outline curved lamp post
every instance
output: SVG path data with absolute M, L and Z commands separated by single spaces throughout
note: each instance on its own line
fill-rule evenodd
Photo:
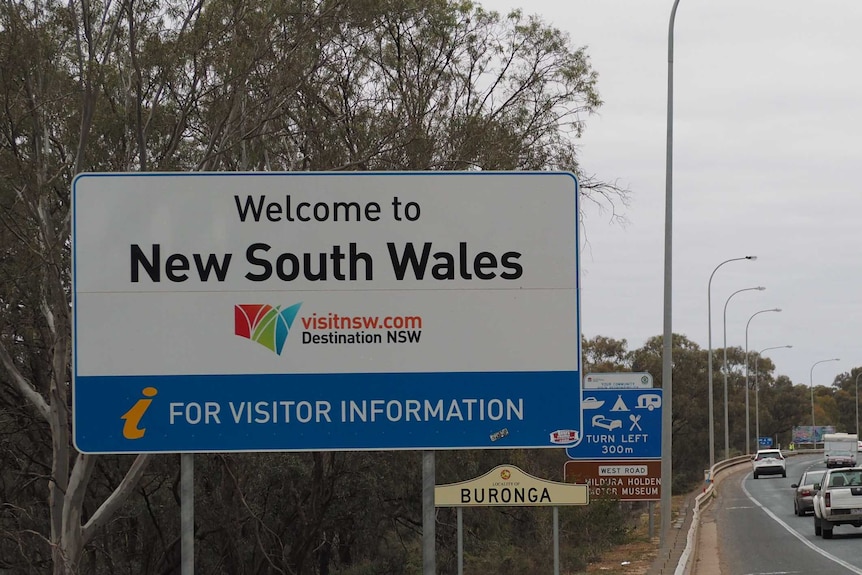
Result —
M 756 434 L 759 443 L 760 434 L 759 417 L 759 402 L 758 361 L 760 355 L 766 351 L 770 350 L 786 348 L 792 348 L 792 345 L 786 345 L 784 346 L 778 346 L 765 348 L 759 351 L 755 357 L 755 401 L 756 423 Z
M 672 408 L 673 404 L 672 381 L 672 341 L 673 337 L 672 322 L 672 202 L 673 124 L 673 43 L 675 19 L 679 0 L 674 0 L 669 20 L 668 31 L 668 53 L 666 143 L 666 172 L 664 246 L 663 317 L 663 340 L 662 373 L 663 403 L 661 444 L 662 448 L 661 469 L 662 484 L 665 488 L 661 494 L 660 504 L 662 510 L 670 511 L 672 502 Z M 671 513 L 665 511 L 661 514 L 660 537 L 660 545 L 663 549 L 667 546 L 671 523 Z
M 829 359 L 817 361 L 811 366 L 810 373 L 811 404 L 812 422 L 812 428 L 817 427 L 816 426 L 815 421 L 815 406 L 814 399 L 813 376 L 813 371 L 815 366 L 822 363 L 836 361 L 840 361 L 840 358 L 832 358 L 834 359 Z M 812 435 L 815 431 L 812 429 Z
M 711 284 L 713 277 L 720 267 L 730 262 L 746 260 L 756 260 L 758 256 L 744 256 L 723 261 L 714 268 L 709 278 L 708 287 L 708 344 L 709 348 L 708 355 L 708 416 L 709 438 L 709 465 L 711 470 L 715 463 L 715 442 L 714 433 L 715 429 L 714 420 L 713 375 L 713 357 L 711 333 Z
M 728 422 L 729 418 L 728 395 L 728 379 L 727 356 L 726 317 L 727 307 L 731 299 L 739 293 L 755 290 L 762 291 L 767 288 L 758 285 L 757 287 L 743 288 L 732 293 L 727 299 L 724 306 L 724 316 L 723 320 L 724 326 L 723 357 L 724 398 L 724 427 L 725 459 L 729 459 L 729 429 Z
M 748 334 L 749 326 L 753 318 L 760 314 L 768 312 L 781 312 L 781 308 L 772 308 L 758 311 L 751 315 L 746 324 L 745 337 L 745 399 L 746 421 L 746 452 L 747 454 L 751 453 L 750 448 L 750 417 L 749 394 L 748 343 Z

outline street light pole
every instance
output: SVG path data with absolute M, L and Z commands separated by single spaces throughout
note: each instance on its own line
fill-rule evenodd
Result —
M 792 348 L 792 345 L 786 345 L 784 346 L 778 346 L 765 348 L 759 351 L 755 357 L 755 401 L 756 423 L 756 436 L 759 442 L 760 435 L 759 416 L 759 384 L 758 377 L 759 373 L 758 368 L 758 360 L 761 354 L 766 351 L 783 348 Z
M 715 429 L 714 419 L 713 374 L 713 356 L 711 332 L 711 285 L 713 277 L 720 267 L 730 262 L 745 260 L 756 260 L 758 256 L 743 256 L 745 257 L 734 258 L 723 261 L 714 268 L 709 278 L 708 287 L 708 345 L 709 349 L 708 356 L 708 417 L 709 439 L 709 464 L 711 470 L 715 464 L 715 439 L 714 435 Z
M 663 549 L 668 545 L 671 525 L 672 485 L 672 407 L 673 403 L 672 382 L 672 341 L 673 337 L 672 322 L 672 202 L 673 124 L 673 42 L 675 18 L 679 0 L 674 0 L 669 20 L 668 33 L 667 117 L 666 152 L 666 183 L 664 245 L 663 326 L 662 382 L 663 394 L 662 430 L 661 443 L 662 448 L 661 469 L 661 479 L 663 488 L 660 499 L 661 511 L 660 544 Z
M 746 454 L 750 454 L 750 418 L 749 395 L 748 342 L 748 334 L 749 326 L 753 318 L 761 313 L 772 312 L 781 312 L 781 308 L 772 308 L 758 311 L 751 315 L 746 325 L 745 336 L 745 400 L 746 422 Z
M 840 358 L 832 358 L 834 359 L 821 360 L 816 362 L 811 366 L 810 373 L 811 404 L 812 422 L 812 434 L 814 434 L 814 427 L 816 427 L 815 420 L 815 406 L 814 399 L 813 376 L 813 371 L 815 366 L 821 363 L 835 361 L 840 361 Z
M 729 459 L 729 427 L 728 423 L 729 419 L 728 377 L 727 357 L 726 318 L 727 307 L 731 299 L 737 294 L 746 291 L 750 291 L 754 290 L 761 291 L 767 289 L 761 285 L 756 287 L 744 288 L 732 293 L 727 299 L 724 306 L 723 323 L 724 338 L 723 343 L 723 367 L 724 389 L 724 427 L 725 459 Z

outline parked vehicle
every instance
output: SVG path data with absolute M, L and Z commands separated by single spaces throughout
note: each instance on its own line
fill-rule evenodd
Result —
M 795 489 L 794 494 L 794 515 L 801 516 L 814 511 L 813 500 L 815 485 L 821 482 L 826 470 L 822 469 L 805 471 L 797 482 L 790 486 Z
M 753 475 L 754 479 L 758 479 L 762 475 L 780 475 L 786 478 L 786 464 L 784 456 L 779 449 L 765 449 L 763 450 L 758 450 L 752 458 L 753 464 Z
M 821 536 L 825 539 L 832 539 L 834 527 L 847 524 L 862 528 L 862 467 L 828 469 L 820 483 L 814 485 L 816 489 L 813 500 L 814 510 L 814 525 L 815 535 Z
M 824 461 L 827 468 L 846 467 L 852 467 L 856 465 L 857 455 L 859 442 L 856 434 L 840 433 L 824 434 L 823 438 L 824 442 Z

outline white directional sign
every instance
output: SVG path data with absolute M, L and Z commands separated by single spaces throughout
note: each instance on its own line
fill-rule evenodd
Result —
M 651 374 L 644 372 L 611 372 L 609 373 L 589 373 L 584 376 L 583 385 L 584 389 L 620 389 L 653 388 L 653 378 Z

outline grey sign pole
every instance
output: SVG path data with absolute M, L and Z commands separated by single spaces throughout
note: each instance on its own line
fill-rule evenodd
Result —
M 560 563 L 559 540 L 559 508 L 556 506 L 553 507 L 553 542 L 554 550 L 553 548 L 554 560 L 554 575 L 560 575 Z
M 436 518 L 435 497 L 435 453 L 431 451 L 423 451 L 422 467 L 423 477 L 422 495 L 423 517 L 423 575 L 436 575 L 435 519 Z
M 181 575 L 194 575 L 194 454 L 181 454 L 181 483 L 180 487 L 181 505 Z
M 457 571 L 458 575 L 463 575 L 463 520 L 462 507 L 457 507 L 457 560 L 458 564 Z

